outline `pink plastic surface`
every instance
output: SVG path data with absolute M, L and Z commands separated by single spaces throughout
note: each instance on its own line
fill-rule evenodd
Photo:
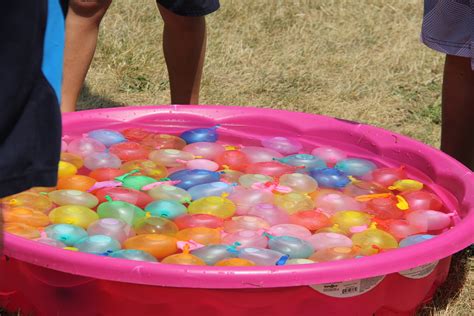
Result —
M 62 315 L 66 316 L 103 315 L 162 315 L 245 316 L 263 315 L 290 316 L 296 315 L 309 316 L 320 315 L 353 316 L 394 316 L 413 315 L 418 305 L 429 300 L 435 290 L 444 280 L 449 268 L 450 257 L 439 262 L 435 270 L 423 279 L 409 279 L 397 273 L 388 275 L 374 288 L 363 294 L 348 298 L 338 298 L 319 293 L 309 286 L 270 288 L 258 288 L 258 284 L 251 284 L 255 288 L 234 289 L 175 288 L 117 282 L 71 275 L 12 259 L 7 262 L 0 262 L 0 267 L 6 274 L 6 283 L 14 284 L 11 288 L 0 285 L 0 306 L 4 306 L 13 311 L 20 309 L 26 316 L 30 312 L 36 316 Z
M 381 165 L 390 166 L 406 165 L 410 176 L 423 182 L 442 199 L 449 210 L 456 213 L 456 226 L 442 235 L 420 244 L 370 257 L 326 263 L 272 267 L 210 267 L 165 265 L 154 263 L 129 261 L 58 249 L 7 234 L 5 238 L 5 254 L 14 259 L 0 265 L 2 269 L 20 269 L 9 283 L 13 301 L 24 302 L 31 288 L 37 287 L 51 303 L 59 297 L 48 294 L 55 287 L 77 288 L 77 295 L 83 295 L 91 302 L 96 301 L 94 291 L 112 293 L 115 299 L 129 295 L 128 299 L 142 305 L 143 314 L 147 314 L 145 304 L 159 304 L 160 300 L 145 302 L 148 294 L 151 300 L 162 294 L 168 305 L 178 304 L 180 313 L 189 308 L 179 303 L 190 299 L 190 293 L 202 298 L 203 306 L 212 306 L 205 297 L 210 294 L 217 305 L 225 300 L 228 315 L 238 315 L 237 311 L 252 310 L 271 311 L 263 307 L 271 303 L 280 308 L 271 308 L 273 315 L 307 315 L 303 305 L 314 313 L 317 304 L 330 304 L 319 310 L 332 311 L 336 315 L 342 315 L 358 305 L 369 313 L 379 311 L 381 315 L 390 315 L 391 311 L 413 311 L 423 300 L 427 299 L 446 276 L 450 255 L 474 243 L 474 174 L 455 160 L 435 149 L 403 136 L 374 127 L 317 115 L 246 107 L 214 106 L 153 106 L 104 109 L 73 113 L 64 115 L 64 134 L 78 136 L 90 130 L 104 128 L 120 130 L 130 127 L 139 127 L 171 134 L 177 134 L 187 129 L 219 125 L 220 142 L 257 146 L 263 137 L 278 136 L 298 138 L 304 144 L 304 152 L 308 153 L 317 146 L 332 146 L 342 149 L 352 156 L 372 159 Z M 326 296 L 312 289 L 308 285 L 360 279 L 379 275 L 387 275 L 382 282 L 369 292 L 344 300 L 348 305 L 338 307 L 340 299 Z M 419 280 L 407 279 L 396 272 L 443 259 L 432 274 Z M 279 294 L 289 307 L 281 307 Z M 0 286 L 0 298 L 8 291 Z M 99 300 L 112 299 L 106 295 L 102 295 Z M 202 315 L 215 315 L 203 309 Z M 35 274 L 35 278 L 24 277 L 29 273 Z M 400 305 L 402 295 L 407 302 Z M 42 285 L 34 283 L 41 278 Z M 35 306 L 36 310 L 50 316 Z M 74 308 L 71 300 L 69 308 Z

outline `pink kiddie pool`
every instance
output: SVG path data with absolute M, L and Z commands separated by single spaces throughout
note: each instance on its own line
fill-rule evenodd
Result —
M 412 315 L 421 304 L 431 299 L 435 290 L 446 278 L 450 263 L 450 255 L 474 243 L 474 174 L 455 160 L 435 149 L 411 139 L 379 128 L 317 115 L 246 107 L 212 106 L 148 106 L 93 110 L 64 115 L 64 134 L 79 135 L 92 129 L 105 128 L 121 130 L 130 127 L 141 127 L 175 135 L 187 129 L 220 125 L 219 134 L 223 141 L 255 146 L 263 136 L 279 136 L 298 137 L 305 146 L 312 148 L 322 145 L 332 145 L 346 151 L 351 155 L 370 159 L 388 166 L 406 165 L 411 177 L 420 180 L 442 198 L 447 208 L 455 213 L 455 227 L 439 236 L 420 244 L 369 257 L 324 263 L 270 267 L 219 267 L 183 266 L 131 261 L 62 250 L 7 234 L 5 238 L 5 256 L 0 263 L 0 306 L 37 315 L 232 315 Z

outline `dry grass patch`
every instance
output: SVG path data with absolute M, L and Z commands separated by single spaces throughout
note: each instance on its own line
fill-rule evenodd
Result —
M 443 56 L 424 47 L 419 41 L 422 12 L 422 1 L 410 0 L 367 1 L 344 0 L 310 0 L 280 1 L 221 0 L 222 9 L 208 17 L 208 51 L 202 87 L 201 104 L 249 105 L 318 113 L 371 124 L 404 134 L 434 146 L 439 145 L 440 96 Z M 91 108 L 132 104 L 165 104 L 169 102 L 168 79 L 161 48 L 162 22 L 155 4 L 150 0 L 121 0 L 113 3 L 103 22 L 97 52 L 87 79 L 87 86 L 80 101 L 81 108 Z M 466 263 L 452 273 L 450 279 L 471 268 L 467 281 L 448 283 L 435 298 L 435 303 L 424 309 L 424 315 L 468 315 L 472 308 L 472 263 Z M 459 295 L 456 284 L 466 284 Z

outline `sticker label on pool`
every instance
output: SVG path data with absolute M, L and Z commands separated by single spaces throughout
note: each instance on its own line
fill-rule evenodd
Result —
M 357 280 L 343 282 L 329 283 L 325 284 L 311 285 L 310 287 L 317 291 L 321 293 L 332 297 L 345 298 L 360 295 L 369 291 L 375 287 L 383 280 L 385 276 L 378 276 L 369 278 Z
M 412 279 L 420 279 L 425 277 L 429 275 L 433 272 L 436 267 L 439 261 L 435 261 L 435 262 L 430 263 L 417 267 L 399 272 L 399 274 L 405 277 Z

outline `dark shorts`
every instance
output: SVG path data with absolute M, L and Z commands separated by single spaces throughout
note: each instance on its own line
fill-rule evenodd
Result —
M 160 5 L 174 13 L 178 15 L 185 16 L 192 16 L 196 17 L 200 16 L 204 16 L 213 12 L 219 9 L 220 5 L 219 0 L 156 0 Z M 65 16 L 67 14 L 68 8 L 69 0 L 59 0 Z
M 209 14 L 219 9 L 220 5 L 218 0 L 157 0 L 157 4 L 158 3 L 165 8 L 178 15 L 185 16 L 194 16 L 192 17 L 203 16 Z
M 51 86 L 43 74 L 42 69 L 44 34 L 47 15 L 47 0 L 24 0 L 22 1 L 7 1 L 0 12 L 0 88 L 0 197 L 20 192 L 34 186 L 54 186 L 56 182 L 61 140 L 61 118 L 57 98 Z

